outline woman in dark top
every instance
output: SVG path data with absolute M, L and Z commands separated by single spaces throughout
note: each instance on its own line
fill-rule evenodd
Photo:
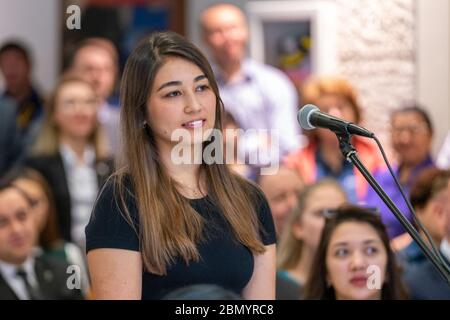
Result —
M 68 73 L 63 75 L 57 84 L 47 104 L 41 130 L 34 145 L 30 156 L 26 161 L 27 166 L 39 172 L 49 184 L 55 203 L 59 231 L 63 239 L 68 242 L 73 242 L 83 249 L 85 245 L 85 235 L 84 230 L 87 224 L 99 190 L 113 170 L 113 162 L 106 150 L 102 130 L 97 121 L 98 102 L 93 84 L 81 78 L 76 74 Z
M 221 130 L 222 104 L 211 68 L 206 59 L 196 47 L 177 34 L 168 32 L 154 34 L 142 41 L 129 57 L 125 67 L 121 90 L 121 118 L 123 149 L 120 166 L 101 191 L 86 231 L 88 259 L 94 299 L 159 299 L 177 288 L 198 284 L 214 284 L 233 291 L 247 299 L 273 299 L 275 290 L 275 232 L 270 210 L 264 197 L 258 188 L 230 171 L 222 161 L 205 161 L 204 156 L 214 146 L 217 156 L 222 154 L 222 142 L 207 134 L 213 129 Z M 184 135 L 179 143 L 170 137 Z M 179 160 L 181 147 L 184 159 Z

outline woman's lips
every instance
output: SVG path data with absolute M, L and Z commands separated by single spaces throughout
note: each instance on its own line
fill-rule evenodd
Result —
M 85 117 L 75 117 L 77 118 L 73 118 L 72 123 L 73 123 L 79 126 L 84 125 L 91 125 L 93 120 L 91 119 L 93 118 Z
M 363 276 L 361 276 L 351 277 L 350 282 L 351 284 L 357 287 L 363 287 L 367 286 L 367 277 Z
M 200 128 L 203 127 L 203 126 L 206 121 L 206 119 L 197 119 L 199 120 L 195 120 L 182 124 L 183 127 L 190 129 Z

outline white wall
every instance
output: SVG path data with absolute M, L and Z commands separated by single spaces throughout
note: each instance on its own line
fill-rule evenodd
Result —
M 7 40 L 12 38 L 22 40 L 31 50 L 34 64 L 33 79 L 37 86 L 44 93 L 48 93 L 55 84 L 60 67 L 60 46 L 61 40 L 60 33 L 60 14 L 59 10 L 61 1 L 55 0 L 40 0 L 36 1 L 24 0 L 0 0 L 0 44 Z M 0 82 L 0 89 L 4 89 L 2 88 Z
M 434 150 L 436 151 L 440 148 L 446 133 L 450 128 L 450 53 L 449 49 L 450 35 L 450 27 L 449 23 L 450 13 L 450 6 L 448 0 L 417 0 L 417 12 L 418 26 L 417 35 L 418 47 L 417 54 L 418 72 L 417 85 L 419 102 L 428 108 L 432 116 L 436 128 L 436 132 Z

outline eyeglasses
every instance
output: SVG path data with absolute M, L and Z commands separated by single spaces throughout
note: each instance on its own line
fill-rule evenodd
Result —
M 85 108 L 90 109 L 94 109 L 98 106 L 98 101 L 95 99 L 68 99 L 60 102 L 61 110 L 66 111 L 72 111 L 74 110 L 76 106 L 82 106 Z
M 425 131 L 428 128 L 424 125 L 414 125 L 413 126 L 395 127 L 393 126 L 391 127 L 391 131 L 393 135 L 398 136 L 402 134 L 405 131 L 411 135 L 416 135 L 420 133 Z

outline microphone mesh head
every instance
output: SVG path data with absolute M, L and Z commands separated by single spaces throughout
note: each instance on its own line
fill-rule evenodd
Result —
M 320 110 L 317 106 L 311 104 L 307 104 L 298 111 L 297 119 L 301 127 L 305 130 L 311 130 L 317 128 L 311 124 L 309 118 L 310 120 L 310 116 L 315 112 Z

